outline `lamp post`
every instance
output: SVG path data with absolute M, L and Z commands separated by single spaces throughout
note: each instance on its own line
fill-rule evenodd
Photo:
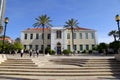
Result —
M 119 25 L 120 17 L 117 13 L 116 18 L 116 20 L 118 28 L 119 39 L 120 41 L 120 29 Z
M 3 40 L 2 51 L 4 54 L 4 43 L 5 41 L 6 29 L 9 19 L 7 16 L 4 21 L 5 25 L 4 31 Z

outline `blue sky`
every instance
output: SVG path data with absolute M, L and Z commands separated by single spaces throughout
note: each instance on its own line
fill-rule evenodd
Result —
M 21 31 L 24 30 L 28 28 L 32 28 L 34 26 L 32 26 L 35 22 L 35 18 L 43 14 L 47 14 L 50 18 L 53 21 L 50 23 L 54 26 L 61 26 L 65 25 L 65 21 L 66 21 L 69 19 L 73 18 L 77 20 L 78 20 L 80 28 L 81 27 L 93 29 L 97 31 L 98 43 L 103 42 L 109 43 L 109 42 L 113 41 L 113 37 L 109 37 L 108 34 L 111 30 L 117 30 L 117 25 L 115 19 L 116 14 L 119 14 L 120 16 L 120 0 L 6 0 L 6 7 L 5 16 L 9 17 L 9 23 L 8 23 L 6 35 L 10 36 L 12 39 L 16 39 L 16 38 L 21 36 Z

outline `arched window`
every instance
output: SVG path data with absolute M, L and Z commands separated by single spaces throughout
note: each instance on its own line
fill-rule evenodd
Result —
M 57 39 L 61 39 L 61 32 L 62 31 L 58 30 L 56 32 L 56 37 Z

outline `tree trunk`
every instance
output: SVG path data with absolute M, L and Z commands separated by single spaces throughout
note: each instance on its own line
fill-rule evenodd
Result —
M 116 36 L 114 34 L 113 38 L 114 36 L 114 41 L 116 41 Z
M 45 30 L 44 32 L 45 25 L 43 23 L 42 27 L 43 25 L 43 53 L 45 56 L 45 49 L 44 38 L 44 34 Z
M 72 33 L 72 53 L 74 53 L 74 41 L 73 36 L 74 38 L 73 33 L 73 27 L 71 27 Z

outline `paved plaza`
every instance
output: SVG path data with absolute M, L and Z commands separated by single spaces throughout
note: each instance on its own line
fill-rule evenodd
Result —
M 114 61 L 114 56 L 96 56 L 84 55 L 68 56 L 46 55 L 43 56 L 43 55 L 29 57 L 29 55 L 28 54 L 24 54 L 23 57 L 20 57 L 20 54 L 16 54 L 14 55 L 6 55 L 8 59 L 8 60 L 1 64 L 0 67 L 1 68 L 0 73 L 0 80 L 119 80 L 119 77 L 117 75 L 120 75 L 119 73 L 120 69 L 117 67 L 116 66 L 113 61 Z M 111 63 L 115 65 L 111 65 L 115 68 L 113 69 L 109 63 Z M 90 65 L 93 64 L 95 65 Z M 113 75 L 114 74 L 115 74 L 115 76 Z M 111 70 L 112 68 L 113 70 Z M 117 69 L 118 71 L 116 71 Z M 33 64 L 34 63 L 36 64 Z

